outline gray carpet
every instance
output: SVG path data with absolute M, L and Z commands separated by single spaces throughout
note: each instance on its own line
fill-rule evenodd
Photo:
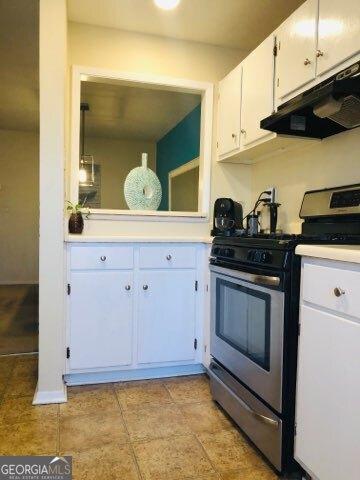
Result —
M 23 353 L 38 351 L 38 285 L 0 285 L 0 355 L 15 353 Z

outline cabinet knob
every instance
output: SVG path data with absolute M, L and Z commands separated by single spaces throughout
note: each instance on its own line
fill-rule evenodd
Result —
M 339 297 L 345 294 L 345 291 L 342 289 L 338 287 L 337 287 L 335 288 L 334 289 L 334 295 L 337 297 Z
M 131 290 L 131 286 L 130 285 L 126 285 L 125 288 L 126 291 L 130 291 Z
M 106 261 L 106 257 L 107 256 L 103 255 L 100 257 L 101 261 L 104 261 L 102 262 Z
M 317 58 L 324 56 L 324 52 L 318 49 L 316 52 L 316 57 L 319 57 Z
M 143 290 L 146 290 L 144 291 L 148 290 L 149 286 L 148 288 L 148 285 L 143 285 Z
M 246 130 L 245 129 L 241 129 L 241 132 L 244 136 L 246 134 Z
M 236 134 L 234 133 L 232 133 L 232 138 L 235 139 L 236 138 Z
M 306 58 L 304 61 L 304 65 L 306 66 L 310 64 L 311 64 L 311 63 L 310 59 Z
M 169 262 L 172 258 L 171 254 L 167 254 L 169 255 L 166 255 L 166 258 Z

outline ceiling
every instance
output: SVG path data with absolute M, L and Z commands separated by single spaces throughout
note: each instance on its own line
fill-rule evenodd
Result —
M 125 139 L 134 139 L 150 141 L 156 141 L 160 139 L 201 102 L 201 97 L 194 94 L 124 85 L 119 85 L 86 81 L 81 84 L 81 101 L 89 104 L 90 109 L 86 114 L 86 124 L 85 128 L 86 136 Z
M 38 0 L 0 0 L 0 109 L 0 129 L 34 130 L 38 129 L 38 101 L 39 97 L 38 74 Z
M 68 16 L 70 21 L 157 35 L 179 39 L 199 42 L 251 51 L 300 5 L 305 0 L 182 0 L 177 8 L 169 11 L 161 10 L 154 5 L 153 0 L 68 0 Z

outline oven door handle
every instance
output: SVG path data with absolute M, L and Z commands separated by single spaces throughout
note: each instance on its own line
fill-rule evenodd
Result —
M 248 281 L 255 284 L 260 285 L 269 286 L 273 286 L 275 287 L 280 285 L 280 277 L 276 276 L 273 276 L 254 274 L 237 270 L 234 270 L 216 266 L 210 265 L 210 271 L 212 272 L 234 277 L 238 279 Z
M 278 421 L 266 416 L 259 413 L 252 409 L 244 400 L 237 396 L 237 400 L 242 406 L 242 407 L 257 419 L 266 424 L 271 426 L 275 428 L 279 428 L 279 423 Z M 212 373 L 212 370 L 217 370 L 216 366 L 213 363 L 210 367 L 210 373 L 215 376 L 215 373 Z M 218 377 L 217 376 L 217 380 L 219 380 L 223 383 Z M 226 388 L 230 388 L 228 387 L 226 386 Z

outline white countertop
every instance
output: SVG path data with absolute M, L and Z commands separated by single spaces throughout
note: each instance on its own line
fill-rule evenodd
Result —
M 68 234 L 65 238 L 65 242 L 72 243 L 100 243 L 104 242 L 113 243 L 201 243 L 210 244 L 212 241 L 212 237 L 168 237 L 160 236 L 162 237 L 139 236 L 111 235 L 97 235 L 75 234 Z
M 355 263 L 360 263 L 360 245 L 309 245 L 306 244 L 302 245 L 297 245 L 295 252 L 299 255 L 326 259 L 340 261 Z

